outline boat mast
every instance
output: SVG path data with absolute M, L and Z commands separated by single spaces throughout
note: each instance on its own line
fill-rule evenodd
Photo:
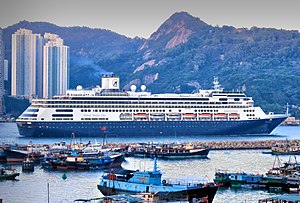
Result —
M 156 172 L 157 170 L 157 158 L 155 156 L 154 161 L 154 166 L 153 171 Z

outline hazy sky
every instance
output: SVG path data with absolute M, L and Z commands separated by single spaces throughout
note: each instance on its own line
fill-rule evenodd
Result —
M 95 28 L 107 29 L 129 37 L 133 37 L 137 36 L 147 38 L 168 18 L 175 12 L 185 11 L 211 25 L 231 25 L 237 27 L 253 27 L 251 26 L 281 28 L 291 30 L 300 30 L 300 0 L 199 0 L 102 0 L 0 0 L 0 27 L 4 28 L 21 20 L 50 22 L 62 26 L 85 26 Z

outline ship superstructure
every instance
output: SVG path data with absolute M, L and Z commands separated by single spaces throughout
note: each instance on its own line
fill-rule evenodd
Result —
M 133 84 L 130 91 L 120 91 L 119 84 L 119 77 L 112 75 L 107 75 L 102 77 L 102 87 L 98 86 L 90 90 L 86 90 L 79 86 L 74 90 L 68 90 L 65 96 L 56 96 L 50 99 L 33 99 L 31 105 L 17 120 L 18 129 L 20 134 L 24 136 L 69 136 L 73 133 L 82 136 L 102 136 L 104 133 L 125 136 L 156 136 L 160 135 L 164 136 L 175 135 L 181 136 L 196 135 L 227 135 L 268 134 L 288 116 L 284 114 L 265 114 L 260 107 L 255 107 L 252 97 L 248 97 L 242 92 L 225 92 L 219 83 L 217 77 L 214 78 L 213 88 L 209 90 L 200 90 L 192 94 L 152 94 L 146 91 L 146 87 L 142 84 L 141 91 L 137 91 L 137 87 Z

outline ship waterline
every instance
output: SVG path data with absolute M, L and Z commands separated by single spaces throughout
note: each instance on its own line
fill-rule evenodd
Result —
M 102 87 L 97 86 L 91 90 L 84 90 L 79 85 L 76 90 L 70 90 L 63 96 L 57 96 L 51 99 L 33 99 L 31 106 L 16 120 L 20 135 L 25 136 L 54 137 L 69 136 L 73 133 L 79 136 L 101 136 L 105 135 L 128 136 L 170 136 L 225 135 L 269 134 L 284 120 L 287 118 L 287 114 L 265 114 L 260 107 L 255 107 L 254 102 L 251 97 L 247 97 L 244 92 L 224 92 L 220 86 L 217 78 L 214 79 L 213 88 L 209 90 L 201 90 L 192 94 L 153 94 L 145 91 L 145 86 L 142 86 L 142 92 L 136 92 L 136 87 L 132 86 L 130 91 L 119 91 L 119 78 L 113 75 L 102 77 Z
M 249 135 L 253 134 L 257 135 L 268 134 L 272 132 L 274 128 L 278 126 L 286 117 L 281 117 L 270 120 L 268 119 L 241 121 L 166 121 L 158 121 L 136 122 L 125 121 L 121 122 L 66 122 L 62 124 L 55 122 L 45 122 L 41 123 L 37 122 L 31 123 L 29 128 L 26 124 L 18 123 L 19 135 L 35 137 L 41 137 L 45 136 L 50 137 L 63 137 L 70 136 L 74 133 L 78 136 L 104 136 L 104 134 L 118 136 L 164 136 L 162 135 L 171 136 L 186 136 L 209 135 Z

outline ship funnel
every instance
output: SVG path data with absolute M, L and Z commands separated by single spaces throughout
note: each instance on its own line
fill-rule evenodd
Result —
M 102 89 L 110 90 L 109 89 L 115 90 L 119 90 L 119 77 L 118 77 L 114 75 L 104 75 L 102 78 Z

